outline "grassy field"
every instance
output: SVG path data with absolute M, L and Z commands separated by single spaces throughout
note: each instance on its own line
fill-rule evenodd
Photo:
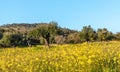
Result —
M 75 44 L 57 45 L 51 45 L 53 46 L 49 49 L 45 49 L 43 46 L 39 46 L 27 48 L 14 48 L 0 49 L 0 72 L 120 72 L 120 42 L 115 42 L 116 41 L 112 42 L 97 42 L 89 43 Z

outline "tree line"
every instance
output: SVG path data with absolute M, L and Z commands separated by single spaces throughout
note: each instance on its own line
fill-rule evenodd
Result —
M 4 48 L 9 47 L 24 46 L 28 46 L 43 45 L 43 44 L 47 47 L 49 48 L 50 47 L 49 44 L 66 44 L 70 43 L 74 44 L 77 43 L 90 42 L 101 41 L 105 41 L 120 40 L 120 32 L 119 32 L 115 34 L 110 31 L 107 30 L 107 28 L 102 28 L 102 29 L 100 28 L 96 30 L 93 29 L 90 25 L 86 26 L 84 26 L 81 30 L 81 31 L 72 30 L 67 28 L 63 28 L 59 26 L 58 26 L 57 22 L 51 22 L 47 23 L 35 23 L 31 24 L 25 23 L 16 24 L 18 23 L 8 24 L 0 26 L 0 47 Z

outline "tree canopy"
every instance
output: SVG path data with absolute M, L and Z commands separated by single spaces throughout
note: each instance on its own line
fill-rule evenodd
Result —
M 1 26 L 0 27 L 0 43 L 1 47 L 5 47 L 20 46 L 30 46 L 34 45 L 43 44 L 47 47 L 50 47 L 49 44 L 56 44 L 73 43 L 80 43 L 85 42 L 102 41 L 107 41 L 116 40 L 120 40 L 120 34 L 119 32 L 115 34 L 110 31 L 106 28 L 102 28 L 102 29 L 99 28 L 98 30 L 94 30 L 90 25 L 86 26 L 85 26 L 80 30 L 82 31 L 78 31 L 67 28 L 63 28 L 59 26 L 58 26 L 57 22 L 51 21 L 53 22 L 45 23 L 35 23 L 31 24 L 27 23 L 23 23 L 17 24 L 18 23 L 9 24 Z

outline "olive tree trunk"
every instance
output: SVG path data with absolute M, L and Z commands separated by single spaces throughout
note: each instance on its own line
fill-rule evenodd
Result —
M 45 39 L 45 47 L 50 48 L 49 43 L 49 38 L 45 38 L 44 41 Z

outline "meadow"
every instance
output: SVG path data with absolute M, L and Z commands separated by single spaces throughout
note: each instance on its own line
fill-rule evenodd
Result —
M 73 44 L 55 45 L 51 45 L 51 47 L 50 49 L 44 48 L 44 46 L 39 45 L 35 47 L 31 47 L 19 48 L 21 47 L 14 48 L 10 48 L 0 49 L 0 72 L 120 72 L 120 42 L 114 41 L 110 41 L 112 42 L 87 42 L 79 44 Z

